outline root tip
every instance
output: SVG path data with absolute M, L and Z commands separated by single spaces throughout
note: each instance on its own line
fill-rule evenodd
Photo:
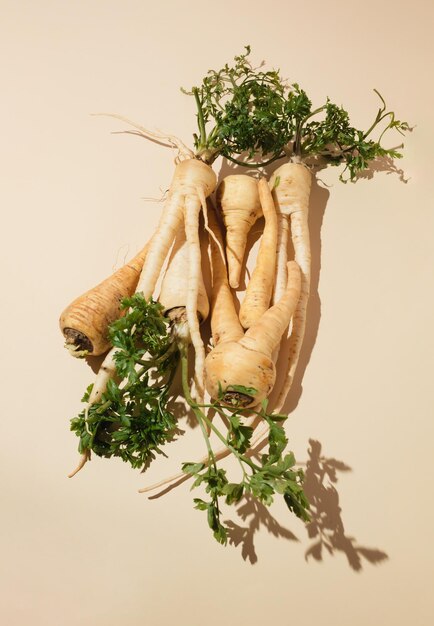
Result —
M 82 454 L 79 462 L 77 466 L 72 472 L 67 475 L 68 478 L 73 478 L 84 466 L 90 459 L 90 453 L 91 452 L 87 451 Z

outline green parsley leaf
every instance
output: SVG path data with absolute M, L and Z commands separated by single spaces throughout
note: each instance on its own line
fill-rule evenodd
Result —
M 110 326 L 109 333 L 113 344 L 118 348 L 114 356 L 117 374 L 121 382 L 110 379 L 99 401 L 94 403 L 71 420 L 71 429 L 79 438 L 79 452 L 90 450 L 100 457 L 119 457 L 134 468 L 146 469 L 157 454 L 163 454 L 161 446 L 173 440 L 176 433 L 176 418 L 167 407 L 170 386 L 177 367 L 178 356 L 169 331 L 167 320 L 163 317 L 161 305 L 151 300 L 146 301 L 140 293 L 122 301 L 122 307 L 128 309 L 126 314 Z M 83 402 L 88 402 L 92 386 L 89 386 L 83 397 Z M 151 371 L 157 380 L 151 383 Z

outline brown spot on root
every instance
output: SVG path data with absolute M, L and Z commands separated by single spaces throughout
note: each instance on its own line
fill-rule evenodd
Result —
M 93 345 L 89 338 L 83 333 L 75 329 L 71 328 L 64 328 L 63 333 L 66 340 L 65 343 L 66 347 L 72 352 L 85 352 L 88 354 L 92 354 L 93 350 Z
M 187 318 L 186 311 L 185 307 L 175 307 L 164 312 L 165 316 L 171 321 L 169 322 L 178 323 L 183 323 L 187 322 Z
M 164 314 L 171 322 L 176 323 L 187 323 L 187 315 L 185 307 L 174 307 L 174 308 L 167 310 Z M 203 320 L 201 315 L 198 311 L 197 314 L 200 324 Z
M 232 407 L 237 408 L 244 408 L 250 405 L 254 399 L 252 396 L 235 391 L 225 391 L 222 398 L 224 403 Z

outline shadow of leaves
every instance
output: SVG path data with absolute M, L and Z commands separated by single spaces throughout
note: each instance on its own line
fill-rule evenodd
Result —
M 255 549 L 254 542 L 255 536 L 263 527 L 275 537 L 298 542 L 299 540 L 290 530 L 280 525 L 277 521 L 270 513 L 267 507 L 252 497 L 248 495 L 243 498 L 243 504 L 237 509 L 237 513 L 243 522 L 247 522 L 247 526 L 241 526 L 230 520 L 225 520 L 225 524 L 228 530 L 228 539 L 230 544 L 236 547 L 241 546 L 241 555 L 244 560 L 248 560 L 251 564 L 255 564 L 258 560 L 258 556 Z
M 322 453 L 322 446 L 320 442 L 310 439 L 309 458 L 306 464 L 304 488 L 305 493 L 310 503 L 311 520 L 306 526 L 309 539 L 315 540 L 305 552 L 305 560 L 312 558 L 317 561 L 322 561 L 325 552 L 331 555 L 340 552 L 346 556 L 349 566 L 356 571 L 361 571 L 363 558 L 372 564 L 377 564 L 389 558 L 385 552 L 375 548 L 370 548 L 359 545 L 355 538 L 346 534 L 343 521 L 338 492 L 335 486 L 338 481 L 338 473 L 351 471 L 350 467 L 344 463 L 333 458 L 326 458 Z
M 340 473 L 352 472 L 350 465 L 334 458 L 327 458 L 322 452 L 322 444 L 317 440 L 309 439 L 308 459 L 305 465 L 304 491 L 310 503 L 311 521 L 305 525 L 308 539 L 312 541 L 305 551 L 305 560 L 324 561 L 324 555 L 333 556 L 341 552 L 346 558 L 349 566 L 356 572 L 363 570 L 363 560 L 376 565 L 388 559 L 388 554 L 379 549 L 361 545 L 354 537 L 347 534 L 345 530 L 337 485 Z M 242 559 L 254 564 L 259 560 L 255 545 L 255 539 L 258 533 L 264 529 L 274 537 L 300 543 L 300 539 L 289 529 L 281 525 L 271 514 L 269 508 L 247 494 L 235 512 L 244 524 L 238 524 L 231 520 L 225 520 L 230 546 L 240 547 Z
M 387 155 L 383 156 L 379 156 L 372 160 L 366 168 L 358 172 L 352 181 L 354 183 L 361 179 L 371 180 L 376 174 L 383 173 L 387 175 L 396 175 L 401 182 L 406 184 L 410 180 L 406 176 L 404 170 L 397 166 L 397 159 L 394 159 L 390 156 Z M 313 171 L 317 173 L 331 166 L 321 157 L 313 157 L 307 159 L 306 162 L 312 167 Z M 345 182 L 349 182 L 347 179 Z

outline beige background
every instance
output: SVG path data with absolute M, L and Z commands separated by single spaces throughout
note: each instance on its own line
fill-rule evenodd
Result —
M 433 515 L 432 486 L 433 264 L 432 101 L 432 7 L 426 0 L 352 3 L 347 1 L 275 2 L 161 2 L 157 5 L 141 1 L 0 1 L 1 82 L 0 192 L 3 219 L 1 253 L 4 280 L 2 290 L 1 545 L 1 622 L 10 626 L 102 626 L 262 624 L 424 626 L 433 623 Z M 65 478 L 76 461 L 76 439 L 69 431 L 69 420 L 80 408 L 79 398 L 93 375 L 86 363 L 72 360 L 63 349 L 56 318 L 69 300 L 98 281 L 142 245 L 157 222 L 160 205 L 143 200 L 161 195 L 171 177 L 173 155 L 169 151 L 131 136 L 110 134 L 123 125 L 88 114 L 108 110 L 189 139 L 194 129 L 194 103 L 178 89 L 198 82 L 207 70 L 229 60 L 250 42 L 255 62 L 265 59 L 293 81 L 299 81 L 318 104 L 327 95 L 348 108 L 356 125 L 368 126 L 378 104 L 371 88 L 379 88 L 398 116 L 418 126 L 406 140 L 405 157 L 400 164 L 409 183 L 383 171 L 354 185 L 340 185 L 335 170 L 322 173 L 313 195 L 311 220 L 314 255 L 314 290 L 302 371 L 289 406 L 288 432 L 298 460 L 309 464 L 309 490 L 318 498 L 314 518 L 322 522 L 323 546 L 277 502 L 270 511 L 272 518 L 231 516 L 245 530 L 244 545 L 221 547 L 211 537 L 202 514 L 193 510 L 188 484 L 153 502 L 137 494 L 136 489 L 173 471 L 179 462 L 203 453 L 197 430 L 188 430 L 169 461 L 161 460 L 144 477 L 120 462 L 95 459 L 77 479 Z

